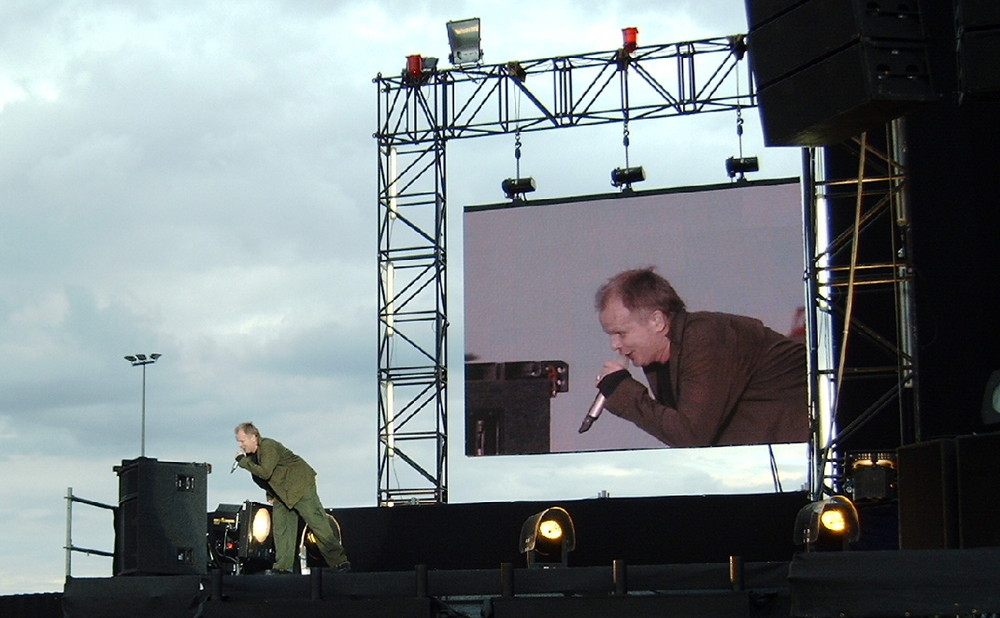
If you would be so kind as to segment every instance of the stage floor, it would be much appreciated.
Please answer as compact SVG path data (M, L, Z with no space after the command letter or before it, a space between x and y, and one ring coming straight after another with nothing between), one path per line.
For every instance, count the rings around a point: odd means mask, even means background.
M135 576L67 580L62 600L63 617L210 617L411 616L480 616L484 617L579 616L609 617L638 615L768 617L981 615L1000 612L1000 589L995 585L1000 548L971 549L820 552L796 554L790 562L690 564L589 567L514 568L508 564L492 570L429 570L420 566L409 572L339 573L323 569L304 575L225 575L214 571L208 576Z

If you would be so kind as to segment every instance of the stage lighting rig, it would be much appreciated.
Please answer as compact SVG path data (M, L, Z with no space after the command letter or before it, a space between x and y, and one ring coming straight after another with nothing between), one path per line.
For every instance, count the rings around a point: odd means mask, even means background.
M623 71L627 69L631 61L631 56L638 46L637 41L638 29L634 27L622 28L622 36L623 40L622 47L618 49L615 55L615 60L619 71Z
M428 77L437 70L438 59L434 57L424 57L419 54L413 54L406 57L406 64L402 74L404 81L411 86L418 86L426 81Z
M250 573L262 571L272 566L275 559L275 550L272 527L271 505L247 501L243 505L237 516L237 555L244 573Z
M757 157L730 157L726 159L725 165L728 176L739 181L745 181L745 173L755 172L759 171L759 165ZM737 174L740 177L736 178Z
M897 496L897 458L894 452L886 451L882 452L856 452L848 453L847 488L854 503L873 501L895 500Z
M623 42L623 46L622 48L625 53L630 54L634 52L637 48L638 44L637 45L638 28L634 27L627 27L622 29Z
M819 551L845 551L849 549L849 544L857 541L860 537L860 527L857 511L850 499L841 495L835 495L826 499L813 502L802 508L797 515L793 537L795 544L804 548L806 552Z
M622 143L624 151L624 166L616 168L611 172L611 185L618 188L623 192L631 192L633 183L642 181L646 178L643 166L632 166L629 161L630 135L629 121L626 115L622 128Z
M470 18L450 21L446 24L450 49L449 61L456 66L479 63L482 59L481 40L481 27L480 18Z
M300 546L302 550L301 555L304 562L304 566L310 568L321 568L334 565L328 565L323 557L321 552L318 546L316 537L310 528L307 525L302 531ZM336 534L337 538L342 540L342 531L339 522L331 513L327 512L326 515L330 522Z
M575 528L569 513L561 507L550 507L527 518L523 524L520 536L520 552L526 555L527 565L530 568L564 567L568 565L568 554L575 549Z
M632 167L616 168L611 173L611 184L616 187L620 188L624 191L631 191L631 184L643 181L646 179L644 168L640 166Z
M502 181L501 186L506 198L517 201L523 201L525 194L536 190L535 180L531 177L523 178L509 178Z
M526 79L527 73L522 64L517 61L511 61L506 64L505 67L508 74L519 82L524 83Z
M219 504L216 510L208 513L207 522L209 553L211 565L215 568L221 569L228 574L239 574L237 523L238 515L242 505L230 504Z
M500 185L506 197L516 202L523 201L526 193L532 192L536 190L535 180L531 177L521 177L520 164L522 153L521 130L515 131L515 145L514 149L515 169L514 177L505 179Z

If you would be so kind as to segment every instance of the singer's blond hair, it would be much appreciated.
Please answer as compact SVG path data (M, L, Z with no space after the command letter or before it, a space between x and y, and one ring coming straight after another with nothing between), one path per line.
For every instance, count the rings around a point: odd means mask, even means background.
M256 427L252 422L243 422L236 426L234 433L240 433L241 431L245 434L249 436L254 436L259 440L261 436L259 431Z

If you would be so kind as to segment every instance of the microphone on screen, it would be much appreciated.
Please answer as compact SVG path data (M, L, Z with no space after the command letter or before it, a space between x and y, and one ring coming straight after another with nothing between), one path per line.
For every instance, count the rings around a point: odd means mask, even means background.
M606 402L606 397L600 390L588 411L579 429L578 433L583 433L589 430L593 424L600 416L604 410ZM629 365L629 359L623 355L619 355L616 362L622 367L626 369Z
M606 401L606 396L602 393L599 392L593 403L591 405L579 429L579 433L583 433L589 430L594 422L599 418L603 411Z

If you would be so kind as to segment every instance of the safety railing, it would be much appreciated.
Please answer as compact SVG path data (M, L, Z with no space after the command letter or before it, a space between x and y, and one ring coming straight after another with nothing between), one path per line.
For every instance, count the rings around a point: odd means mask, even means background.
M110 557L114 557L114 552L80 547L74 545L72 540L73 502L77 502L91 506L110 510L114 513L118 508L115 506L89 500L73 495L72 487L68 487L66 497L67 508L66 521L66 542L64 548L66 552L65 561L65 574L68 579L72 574L72 552L80 552L89 555L93 555Z

